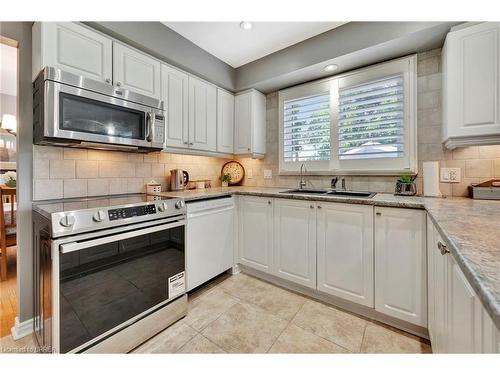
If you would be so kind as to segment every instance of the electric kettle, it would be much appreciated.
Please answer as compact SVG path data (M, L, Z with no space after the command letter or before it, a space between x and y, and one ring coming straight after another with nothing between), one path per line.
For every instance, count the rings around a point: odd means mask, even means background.
M170 171L170 190L173 191L181 191L185 189L189 181L189 175L187 171L180 169L174 169Z

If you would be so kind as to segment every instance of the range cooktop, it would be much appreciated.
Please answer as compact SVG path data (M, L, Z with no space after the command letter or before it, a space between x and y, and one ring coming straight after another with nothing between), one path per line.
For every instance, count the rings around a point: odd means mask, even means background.
M179 215L185 215L186 211L184 200L178 198L141 194L128 194L124 195L103 196L84 198L71 198L33 203L33 210L51 221L52 238L103 229L117 226L152 220Z

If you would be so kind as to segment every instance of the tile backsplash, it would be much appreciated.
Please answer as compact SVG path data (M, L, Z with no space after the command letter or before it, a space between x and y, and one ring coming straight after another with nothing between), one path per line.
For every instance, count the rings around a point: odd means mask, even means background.
M222 165L230 159L211 157L180 155L160 152L147 154L128 153L113 151L102 151L42 146L34 146L33 170L34 182L34 200L143 192L148 181L153 179L162 184L163 191L168 188L170 169L179 168L187 170L191 179L210 179L213 186L220 186L219 176ZM460 148L451 151L444 148L441 143L441 49L437 49L418 54L417 74L418 98L417 130L418 136L418 159L419 171L422 171L422 161L440 161L440 167L461 167L462 182L458 183L441 183L440 188L443 194L449 196L463 196L467 194L467 185L500 176L500 146L487 146ZM244 186L289 187L297 187L299 176L279 176L278 171L278 92L267 94L266 132L267 140L267 152L264 159L239 159L247 171ZM347 189L393 192L397 177L377 176L345 176ZM307 176L308 186L319 188L330 187L331 176ZM422 178L421 173L416 179L418 194L422 194ZM272 179L264 179L264 168L272 171Z
M212 157L182 155L159 152L146 154L130 153L115 151L103 151L34 145L34 152L33 169L34 183L33 190L34 200L50 199L144 192L146 183L153 179L162 184L162 190L168 190L170 169L181 168L187 170L192 180L205 179L210 179L213 186L220 186L219 178L221 167L228 159Z
M417 73L418 100L417 111L418 155L418 169L420 173L416 180L418 193L422 195L422 162L427 161L440 161L440 167L461 167L462 182L458 183L441 183L440 188L442 193L447 196L465 196L467 192L467 186L474 182L479 182L495 177L500 177L500 146L487 146L459 148L452 151L444 148L441 142L441 92L442 88L441 59L441 48L418 54ZM299 176L279 176L278 101L278 92L267 94L267 111L266 115L267 129L267 152L265 158L258 160L245 158L240 160L246 170L252 169L252 179L245 178L244 185L251 186L284 187L298 187ZM393 192L397 177L377 176L345 176L347 189L366 190L380 192ZM322 188L329 187L332 176L307 176L307 182L309 187ZM272 179L264 179L264 169L272 170Z

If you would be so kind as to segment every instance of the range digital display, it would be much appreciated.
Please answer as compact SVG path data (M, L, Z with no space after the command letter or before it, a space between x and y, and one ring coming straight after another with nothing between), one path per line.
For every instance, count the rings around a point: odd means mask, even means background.
M156 214L156 208L154 204L150 205L140 206L135 207L123 208L108 210L108 216L110 221L121 219L124 219L137 216L142 216L150 214Z

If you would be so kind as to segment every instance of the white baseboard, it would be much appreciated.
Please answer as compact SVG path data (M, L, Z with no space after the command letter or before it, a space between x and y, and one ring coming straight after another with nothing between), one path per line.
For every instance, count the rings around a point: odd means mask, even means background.
M235 264L230 270L230 273L233 275L239 274L241 272L241 268L240 268L239 264Z
M16 317L15 320L15 324L11 329L11 333L14 340L17 340L27 336L33 333L33 318L20 322L18 317Z

